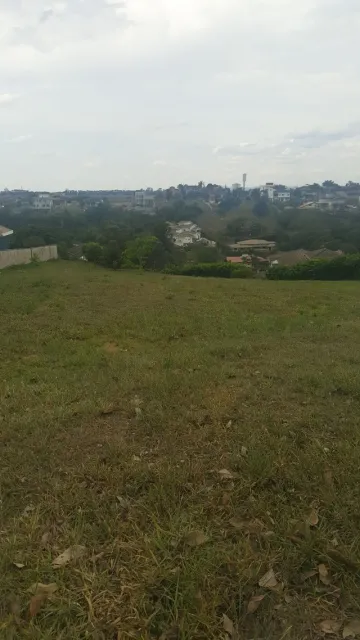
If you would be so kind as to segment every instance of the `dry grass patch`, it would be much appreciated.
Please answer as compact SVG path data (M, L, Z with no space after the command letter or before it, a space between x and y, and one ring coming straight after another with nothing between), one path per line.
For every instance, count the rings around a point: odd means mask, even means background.
M359 537L360 438L358 429L360 374L360 298L356 284L244 282L211 281L103 271L85 264L56 263L1 273L0 366L1 519L0 532L0 637L49 640L190 639L302 640L358 634L360 558Z

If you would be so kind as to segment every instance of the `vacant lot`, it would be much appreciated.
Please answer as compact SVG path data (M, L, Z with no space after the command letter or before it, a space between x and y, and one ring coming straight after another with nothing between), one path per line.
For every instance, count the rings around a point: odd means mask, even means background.
M0 440L1 444L0 561L0 638L42 640L198 639L295 640L342 636L344 626L360 615L360 291L358 283L291 283L256 281L204 280L107 271L87 265L60 262L0 273ZM53 566L54 559L70 548L68 552Z

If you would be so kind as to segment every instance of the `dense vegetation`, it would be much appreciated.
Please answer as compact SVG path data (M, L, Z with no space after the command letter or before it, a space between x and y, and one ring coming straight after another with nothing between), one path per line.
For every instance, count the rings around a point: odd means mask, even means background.
M220 203L212 207L201 200L191 202L180 184L177 198L163 203L154 216L124 209L107 201L96 204L70 204L44 213L28 208L17 209L7 205L0 209L0 223L15 230L11 245L15 248L32 247L47 244L57 244L61 258L81 257L83 245L98 244L97 250L92 245L91 254L99 264L115 268L137 264L152 269L160 269L169 264L180 265L186 262L217 262L229 253L229 244L250 238L262 238L276 241L278 250L306 249L310 250L326 247L333 250L339 249L347 253L360 252L360 210L353 205L329 212L321 210L306 210L275 205L260 196L259 190L254 189L251 196L245 197L241 189L234 192L226 192ZM177 249L169 239L166 222L187 220L198 222L207 237L217 242L217 248L196 246L185 252ZM201 190L192 194L200 197Z
M165 269L164 272L169 274L186 276L205 277L236 278L251 278L253 274L252 269L241 264L234 264L226 262L218 262L216 263L204 263L186 264L178 266L172 266Z
M274 266L269 269L267 273L268 279L277 280L360 280L360 253L353 255L348 255L329 260L316 259L289 267L283 266Z

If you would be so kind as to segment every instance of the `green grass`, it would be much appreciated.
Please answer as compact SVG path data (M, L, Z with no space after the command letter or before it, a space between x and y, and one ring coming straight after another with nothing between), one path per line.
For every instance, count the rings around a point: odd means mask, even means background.
M156 274L110 272L87 264L55 263L0 272L0 638L29 640L210 639L224 638L223 613L232 620L238 639L295 640L320 638L318 624L328 618L342 623L359 616L360 598L360 321L360 291L357 283L238 281L173 277ZM29 587L35 583L57 583L57 590L31 619ZM85 545L86 555L60 569L52 569L52 561L69 546ZM323 584L317 575L304 579L304 574L322 563L327 566L331 584ZM258 586L259 579L272 567L279 585L274 591ZM194 548L186 544L186 535L199 529L208 541ZM255 614L246 613L251 596L266 595ZM319 517L318 525L310 527L306 521L313 508ZM230 471L234 479L221 479L222 468ZM246 523L238 529L231 524L233 517Z

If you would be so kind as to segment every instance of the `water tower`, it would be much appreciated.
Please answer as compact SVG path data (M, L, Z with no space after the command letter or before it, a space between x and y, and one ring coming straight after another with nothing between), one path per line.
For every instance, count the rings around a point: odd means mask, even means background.
M245 192L246 187L247 175L245 172L243 175L243 189Z

